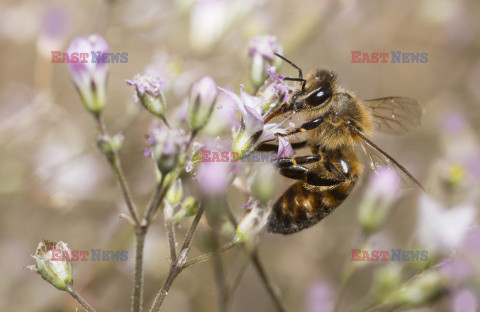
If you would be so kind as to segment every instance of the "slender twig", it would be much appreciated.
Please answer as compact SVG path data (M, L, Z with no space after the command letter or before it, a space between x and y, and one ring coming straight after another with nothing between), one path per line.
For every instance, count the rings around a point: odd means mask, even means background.
M249 260L246 261L245 260L239 271L235 276L232 281L229 288L229 295L230 299L234 294L239 285L241 280L243 277L245 273L247 268L248 268Z
M175 231L172 219L166 220L165 218L165 226L167 233L167 234L169 241L170 254L171 262L173 263L177 261L176 241L175 236Z
M183 265L183 268L186 268L192 265L206 261L214 257L216 253L217 254L220 254L238 245L235 241L231 241L218 249L218 250L206 253L202 255L188 261Z
M139 230L140 224L137 209L133 201L121 164L120 159L117 152L113 151L107 155L107 159L112 168L114 172L121 189L121 191L128 209L131 217L135 224L137 231ZM96 116L96 120L98 124L100 133L103 135L107 135L105 124L100 116Z
M265 269L259 258L256 247L251 254L251 258L253 261L254 266L261 279L271 298L278 310L283 312L287 311L284 306L279 293L275 286L266 273ZM238 224L231 210L229 205L226 205L227 214L231 223L232 223L236 228Z
M287 311L283 304L279 291L268 276L261 262L256 249L255 249L252 254L253 263L258 273L268 292L278 311L285 312Z
M143 297L143 264L144 248L146 233L146 231L141 231L143 232L136 233L136 254L135 263L134 284L132 300L132 312L142 311Z
M140 224L138 213L125 176L121 164L117 151L113 151L105 154L106 158L113 170L116 178L119 184L125 202L135 229L136 239L135 271L134 276L132 300L132 312L139 312L142 310L143 294L143 253L147 228ZM106 125L100 115L96 115L96 120L99 128L99 132L103 135L107 135Z
M96 310L89 305L75 290L72 285L68 285L66 290L79 304L83 306L86 311L91 312L96 312Z
M205 206L201 205L195 216L184 241L181 249L176 261L171 264L170 268L169 273L157 295L152 306L150 310L152 312L156 312L160 311L166 296L169 290L175 279L180 273L184 268L185 263L188 252L195 232L201 218L205 210Z

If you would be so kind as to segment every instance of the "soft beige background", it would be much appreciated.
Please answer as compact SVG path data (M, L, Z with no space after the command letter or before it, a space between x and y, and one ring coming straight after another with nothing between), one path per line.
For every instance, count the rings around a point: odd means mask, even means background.
M105 119L111 132L124 131L125 143L121 156L135 199L140 207L148 201L153 181L150 164L139 151L145 144L143 136L153 119L133 101L132 90L123 82L143 70L159 54L160 63L167 61L166 78L173 82L167 95L168 109L171 113L183 100L191 83L205 75L211 75L219 85L236 91L239 83L248 84L246 64L247 43L254 34L276 34L287 55L307 72L317 67L325 67L336 71L345 87L356 91L363 99L400 94L417 99L424 105L426 113L421 128L401 137L376 136L376 142L394 156L426 184L434 163L445 156L443 120L452 111L460 111L474 134L480 130L480 79L479 2L475 1L422 0L418 1L289 1L227 1L205 21L195 21L195 9L189 9L189 1L1 1L0 6L0 247L0 310L12 312L35 311L75 311L76 305L68 295L59 292L23 267L34 262L31 256L41 238L66 241L72 249L129 249L129 261L122 263L74 263L75 287L100 311L129 311L133 263L133 244L127 225L117 214L125 209L109 168L94 146L96 131L94 122L81 105L65 65L50 63L50 50L65 50L73 36L98 33L105 37L113 52L128 52L128 64L111 64ZM363 184L357 188L336 213L314 228L288 237L262 235L260 253L269 274L282 291L284 301L291 312L304 310L309 287L320 280L338 286L343 266L349 259L354 237L358 232L356 204L362 195ZM212 263L204 263L187 270L175 282L165 304L165 311L218 311ZM376 238L387 248L405 248L415 224L419 190L406 193L397 203L384 229ZM149 233L146 249L146 307L150 304L166 273L168 251L163 227L159 221ZM273 306L255 271L249 266L233 301L232 311L274 311ZM351 50L370 52L428 52L428 64L351 64ZM55 41L42 34L42 18L53 6L66 15L64 32ZM345 297L348 302L355 302L366 293L375 269L373 264L355 275ZM227 277L238 271L245 259L241 250L234 250L223 256ZM236 211L241 214L239 197L231 190L230 200ZM202 235L207 227L204 223L194 245L205 250ZM444 311L449 304L444 300L427 311ZM285 65L281 71L293 75L294 71Z

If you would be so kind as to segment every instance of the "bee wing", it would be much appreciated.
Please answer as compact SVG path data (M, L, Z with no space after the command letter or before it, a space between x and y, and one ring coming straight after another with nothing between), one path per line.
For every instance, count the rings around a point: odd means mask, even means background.
M423 113L423 109L417 101L406 97L387 97L368 100L362 100L362 102L371 112L373 119L374 129L382 133L398 135L406 132L419 125L420 125L420 120Z
M352 131L356 134L361 138L361 145L363 150L369 159L372 170L376 171L379 167L384 166L388 166L394 169L402 181L404 188L412 184L412 182L420 187L424 191L426 192L425 188L422 185L408 170L399 163L391 156L381 149L369 139L365 135L354 129Z

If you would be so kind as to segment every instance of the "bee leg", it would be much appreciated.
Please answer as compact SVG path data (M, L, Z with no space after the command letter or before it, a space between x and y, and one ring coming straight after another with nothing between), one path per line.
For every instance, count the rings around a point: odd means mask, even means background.
M290 179L303 180L308 184L312 186L333 186L338 185L346 181L345 177L334 165L329 162L324 162L324 169L333 175L333 177L325 176L313 171L302 165L317 162L321 160L321 157L317 156L300 156L302 157L288 158L281 158L277 161L277 165L280 169L280 174Z
M324 120L323 116L318 118L313 120L309 122L305 123L299 127L288 132L283 134L281 133L277 133L276 135L284 137L287 136L301 132L304 132L318 128L323 122Z
M255 150L257 151L270 152L276 151L278 150L278 146L277 144L263 143ZM304 147L307 145L307 141L303 141L299 142L291 143L292 148L295 149L299 149Z

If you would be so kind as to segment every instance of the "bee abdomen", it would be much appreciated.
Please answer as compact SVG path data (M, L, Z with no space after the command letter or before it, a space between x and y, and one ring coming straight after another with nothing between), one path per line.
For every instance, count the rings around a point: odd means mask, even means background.
M304 186L304 182L300 181L292 185L273 205L271 214L268 223L268 230L273 233L290 234L297 232L314 225L330 214L333 210L341 204L349 194L357 181L357 177L354 177L349 180L331 189L321 191L313 189L308 189Z

